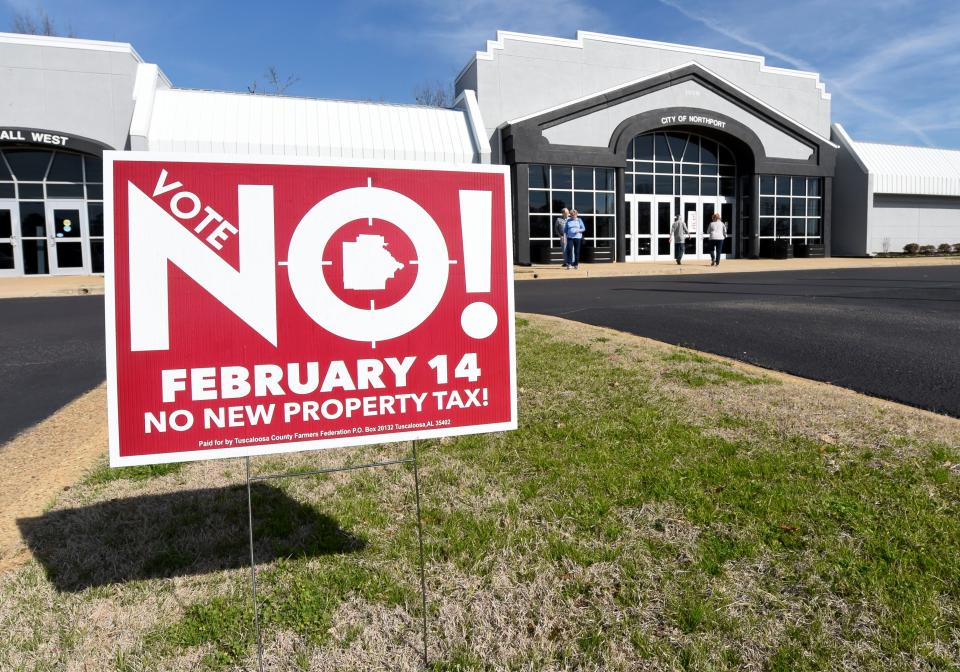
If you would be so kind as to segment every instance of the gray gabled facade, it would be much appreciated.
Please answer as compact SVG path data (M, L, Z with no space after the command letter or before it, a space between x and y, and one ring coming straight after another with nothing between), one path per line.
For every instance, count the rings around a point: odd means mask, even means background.
M715 211L730 219L726 254L746 257L781 253L830 254L832 179L837 146L829 140L829 98L816 75L766 67L758 57L585 33L572 40L501 33L497 42L475 57L459 76L458 88L475 86L495 159L514 166L517 259L521 263L555 258L559 238L545 226L564 207L577 207L588 224L585 259L626 261L654 260L672 255L668 221L680 214L697 232L687 251L703 256L704 223ZM602 168L604 188L613 170L613 210L608 209L607 190L598 188ZM586 170L594 169L593 197L586 193ZM580 189L575 181L578 170L585 177ZM584 95L568 98L571 89Z

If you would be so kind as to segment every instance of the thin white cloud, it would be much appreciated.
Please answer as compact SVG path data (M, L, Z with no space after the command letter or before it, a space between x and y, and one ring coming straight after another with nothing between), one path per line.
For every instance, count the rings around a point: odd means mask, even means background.
M923 30L903 37L895 42L880 41L877 48L866 53L856 62L846 67L843 77L836 82L846 88L869 79L878 73L882 73L902 64L909 59L916 57L935 58L943 53L944 47L957 44L960 28L956 22L952 21L930 30Z
M803 60L772 48L763 43L719 24L714 18L699 14L689 10L673 0L657 0L662 4L675 10L687 18L703 25L711 30L753 50L761 52L765 56L774 57L795 67L802 70L814 70L813 66Z
M446 54L461 58L485 47L486 41L495 39L497 30L504 30L572 37L578 29L603 29L610 24L603 13L583 0L463 0L457 3L446 0L420 0L416 3L427 18L420 32L423 44L431 44Z
M802 59L769 46L740 32L725 26L714 17L699 13L681 5L674 0L657 0L663 5L671 8L688 18L701 24L713 31L746 47L760 52L765 56L778 59L799 69L819 71L819 69ZM834 92L865 112L882 117L897 124L908 131L925 144L931 147L934 143L929 135L921 128L906 117L896 114L869 100L843 84L844 78L839 80L828 79L829 87ZM869 76L868 65L863 65L861 69L865 76ZM904 50L916 49L918 45L906 45Z

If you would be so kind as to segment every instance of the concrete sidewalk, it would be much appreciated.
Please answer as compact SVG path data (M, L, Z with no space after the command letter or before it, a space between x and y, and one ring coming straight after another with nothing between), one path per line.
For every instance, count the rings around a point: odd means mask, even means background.
M874 268L960 265L960 256L945 257L873 258L815 258L782 260L770 259L751 260L747 259L724 260L719 267L711 267L709 260L689 260L678 266L675 262L651 263L646 262L582 264L578 270L564 269L558 265L536 265L529 267L515 267L513 277L517 280L600 277L669 275L717 273L787 271L859 268Z
M619 263L583 264L579 270L566 270L557 265L538 265L514 268L515 280L628 276L673 275L718 272L755 272L920 266L960 265L960 256L946 257L880 258L842 258L778 260L770 259L752 260L738 259L725 261L718 267L711 267L708 260L689 260L679 266L674 263ZM0 278L0 299L99 294L104 292L104 276L24 276L11 278Z
M11 298L25 298L100 294L104 294L104 276L87 276L25 276L9 278L0 278L0 299Z

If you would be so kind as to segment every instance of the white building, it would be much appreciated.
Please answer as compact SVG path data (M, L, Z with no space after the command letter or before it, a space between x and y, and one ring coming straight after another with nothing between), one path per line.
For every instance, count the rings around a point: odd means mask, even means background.
M704 255L704 223L716 212L731 225L727 256L866 254L899 249L906 243L960 242L960 152L854 143L831 118L830 96L817 74L767 66L760 56L582 32L570 39L500 32L487 48L471 57L457 79L454 109L176 89L158 66L145 63L130 44L0 33L0 227L0 275L102 272L103 260L101 151L108 149L428 161L505 163L513 168L515 257L519 263L556 260L560 247L550 223L563 207L576 207L587 224L584 261L654 261L672 256L669 222L680 214L697 233L687 244L687 254Z

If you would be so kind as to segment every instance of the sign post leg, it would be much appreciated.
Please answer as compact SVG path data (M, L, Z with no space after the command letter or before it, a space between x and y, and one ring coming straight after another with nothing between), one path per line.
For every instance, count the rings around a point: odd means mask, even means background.
M418 466L417 441L413 439L412 444L413 462L415 485L415 495L419 551L420 574L422 605L423 651L423 661L424 667L428 666L428 635L427 612L427 604L425 578L425 562L423 540L423 530L421 512Z
M257 653L258 666L259 672L263 672L262 649L262 642L259 621L259 611L257 593L257 584L252 516L252 498L250 474L250 456L245 457L246 465L246 483L248 499L248 519L249 541L251 576L253 608L253 615L255 630Z

